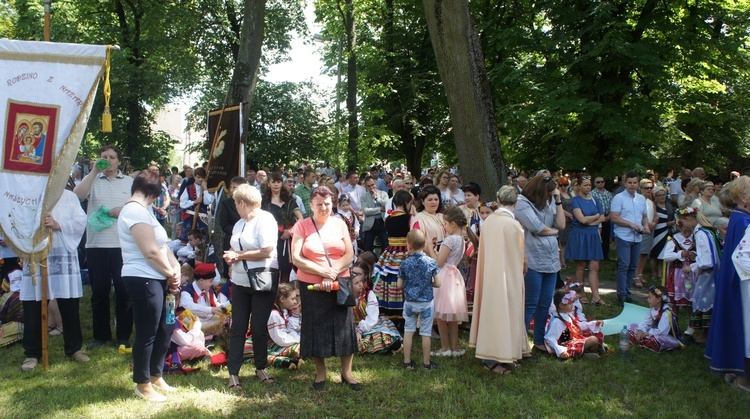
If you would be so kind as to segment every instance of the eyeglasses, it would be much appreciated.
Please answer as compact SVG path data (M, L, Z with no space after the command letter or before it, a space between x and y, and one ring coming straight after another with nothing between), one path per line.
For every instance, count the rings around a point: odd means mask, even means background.
M595 182L596 184L603 183L604 183L604 180L596 180Z
M642 189L648 190L652 190L654 188L652 187L643 187Z
M591 180L591 176L583 176L582 175L581 180Z

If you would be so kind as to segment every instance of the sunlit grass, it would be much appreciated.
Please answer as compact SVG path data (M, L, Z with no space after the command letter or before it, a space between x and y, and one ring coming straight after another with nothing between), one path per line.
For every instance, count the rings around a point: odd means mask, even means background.
M130 358L117 353L113 346L89 351L93 362L78 365L64 357L62 338L51 338L50 343L50 369L45 373L41 367L29 375L19 372L24 357L21 344L0 350L0 369L4 372L0 387L0 416L9 418L42 417L162 417L166 418L223 417L500 417L612 417L623 416L646 417L747 417L750 395L730 389L721 377L709 374L702 346L691 344L682 351L655 355L635 348L630 364L619 363L616 354L597 361L561 361L551 357L538 355L514 370L511 376L495 376L484 371L470 348L462 358L437 358L439 369L428 372L417 369L408 373L402 369L402 353L391 356L355 356L355 376L364 386L363 392L355 393L340 384L338 360L331 359L325 391L311 390L315 367L309 362L298 371L270 370L277 382L272 385L261 384L254 375L252 365L246 364L241 372L242 392L234 394L226 389L227 372L202 362L196 365L202 369L189 375L167 376L165 380L181 389L162 404L150 404L133 397ZM619 307L596 307L589 305L586 310L588 317L611 318L619 313ZM82 321L86 343L91 339L90 309L87 296L82 302ZM614 262L604 262L602 272L605 287L613 288ZM418 338L413 352L417 360L421 358ZM468 334L462 331L462 345L466 347ZM616 346L616 336L610 336L606 342ZM614 295L605 298L614 304Z

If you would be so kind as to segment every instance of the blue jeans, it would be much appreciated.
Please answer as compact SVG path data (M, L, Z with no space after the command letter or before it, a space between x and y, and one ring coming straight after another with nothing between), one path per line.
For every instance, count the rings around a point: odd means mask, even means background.
M631 281L634 277L634 273L637 266L641 244L640 242L632 242L623 240L618 237L616 240L616 248L618 260L617 269L617 295L619 300L625 300L631 293L630 291Z
M165 358L170 345L172 333L176 326L166 324L166 299L165 280L158 280L142 277L124 277L122 278L133 308L133 318L135 329L135 337L133 345L133 381L137 384L144 384L150 382L150 377L162 377Z
M532 316L534 320L534 334L533 339L535 345L544 345L544 334L550 306L554 295L557 273L543 273L528 269L525 279L525 323L527 331L530 326Z

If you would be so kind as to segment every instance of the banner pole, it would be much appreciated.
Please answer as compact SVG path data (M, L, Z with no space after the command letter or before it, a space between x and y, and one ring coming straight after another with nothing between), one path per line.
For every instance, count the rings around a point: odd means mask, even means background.
M40 264L41 268L41 332L42 354L42 366L45 371L49 370L48 347L48 334L47 330L48 318L48 280L47 259L45 258L44 262Z
M44 41L49 43L50 39L50 20L51 6L52 0L43 0L44 8Z

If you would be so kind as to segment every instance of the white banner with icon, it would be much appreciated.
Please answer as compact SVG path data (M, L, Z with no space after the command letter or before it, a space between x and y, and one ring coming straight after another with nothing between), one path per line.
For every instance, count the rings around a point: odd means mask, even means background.
M39 262L46 256L51 234L43 225L43 215L50 212L62 194L66 184L83 136L107 55L107 46L102 46L11 40L1 39L0 44L0 109L3 145L0 149L0 233L18 256L25 260Z

